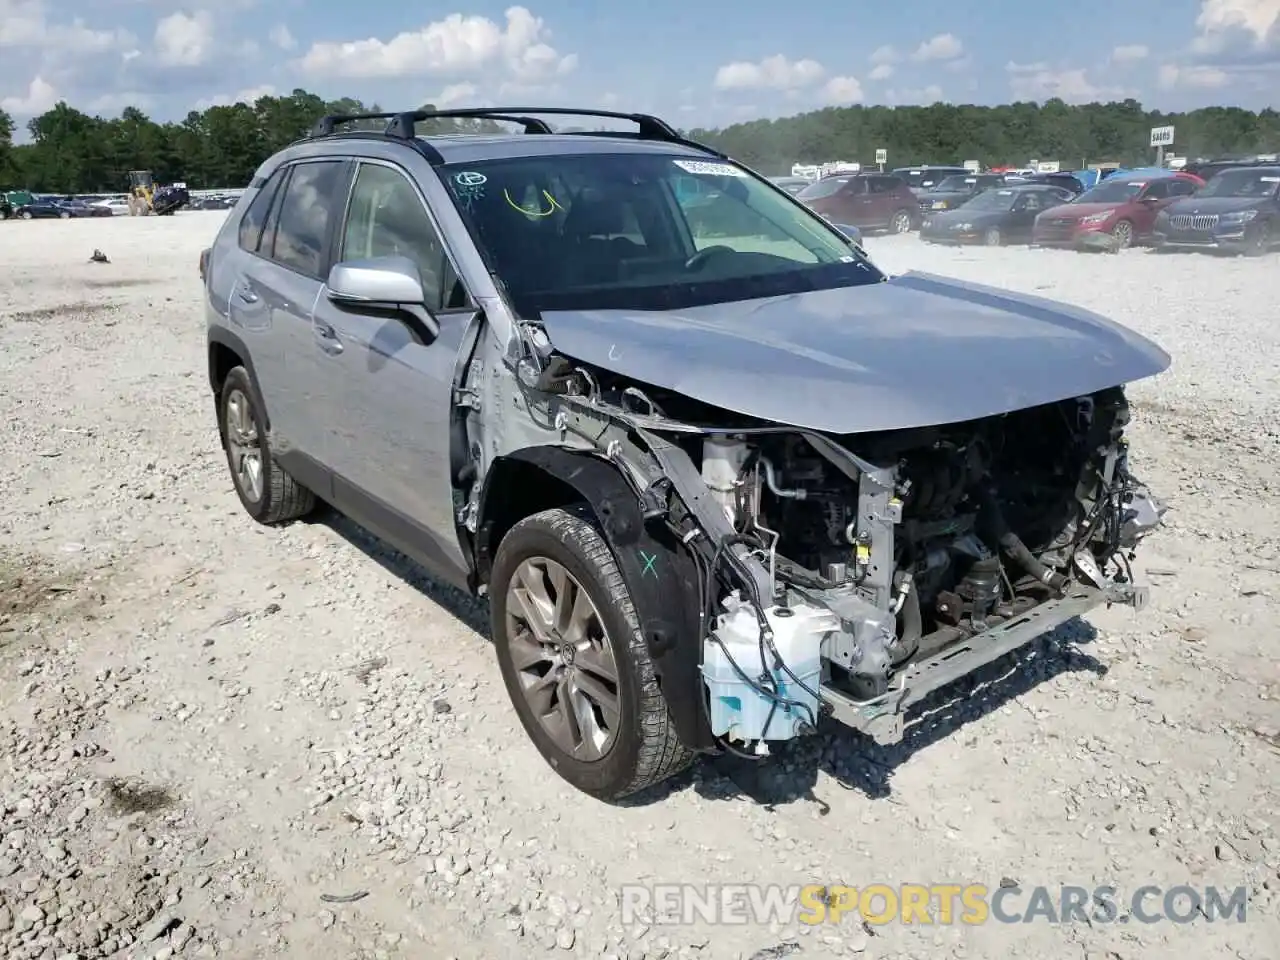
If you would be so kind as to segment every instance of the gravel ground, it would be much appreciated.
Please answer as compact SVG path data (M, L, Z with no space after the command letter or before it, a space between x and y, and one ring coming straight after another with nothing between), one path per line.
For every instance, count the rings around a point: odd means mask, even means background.
M870 252L889 270L921 269L1007 286L1093 307L1154 337L1175 356L1172 371L1133 390L1135 464L1174 511L1141 560L1154 594L1147 612L1102 611L987 671L957 699L929 701L901 745L885 750L836 729L797 745L763 768L706 762L653 795L613 808L576 794L545 768L508 706L486 635L483 608L436 586L339 517L265 530L241 513L218 446L205 370L196 258L221 221L216 213L173 217L2 225L0 237L0 955L6 958L327 957L340 958L674 957L1075 958L1276 958L1280 877L1280 676L1276 664L1280 523L1276 482L1280 277L1276 259L931 248L912 236L869 240ZM1248 922L836 926L623 924L616 891L625 883L745 881L787 883L985 883L1249 887ZM97 247L113 262L86 262Z

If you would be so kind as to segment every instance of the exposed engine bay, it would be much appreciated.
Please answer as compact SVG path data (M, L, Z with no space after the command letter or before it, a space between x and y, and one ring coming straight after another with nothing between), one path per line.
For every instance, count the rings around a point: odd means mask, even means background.
M886 694L903 665L939 654L961 641L1009 623L1064 592L1077 579L1102 588L1108 575L1132 582L1127 553L1162 512L1129 473L1123 434L1129 411L1120 387L1099 394L962 424L844 438L839 442L866 463L884 466L888 490L864 474L855 479L840 470L801 436L704 439L701 474L736 530L771 569L775 587L773 603L821 633L826 683L861 702ZM729 616L717 630L732 634L735 620Z
M826 713L887 743L900 738L903 706L1102 603L1142 604L1146 593L1133 583L1129 553L1159 523L1164 509L1130 473L1124 432L1130 418L1123 387L963 423L836 437L780 427L705 425L714 418L678 398L589 375L580 367L569 377L586 376L567 392L640 418L655 432L672 423L671 443L686 455L701 489L683 491L686 500L706 499L721 516L676 531L697 555L703 577L701 674L706 685L708 723L723 747L752 755L768 753L767 743L811 732ZM609 442L608 457L624 464L628 443Z

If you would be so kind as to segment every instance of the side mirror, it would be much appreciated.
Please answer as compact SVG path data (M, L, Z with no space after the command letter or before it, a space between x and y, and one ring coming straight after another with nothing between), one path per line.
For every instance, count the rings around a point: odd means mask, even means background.
M334 305L348 312L371 316L393 317L403 323L423 345L433 342L439 334L439 325L428 307L420 272L416 264L407 257L397 255L339 262L331 268L327 282L327 297Z

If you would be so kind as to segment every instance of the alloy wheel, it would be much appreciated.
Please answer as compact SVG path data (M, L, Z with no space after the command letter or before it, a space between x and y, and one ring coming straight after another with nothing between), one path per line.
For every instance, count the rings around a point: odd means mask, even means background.
M987 246L1000 246L1002 238L999 228L989 228L984 235L984 241Z
M1112 234L1116 242L1116 246L1121 249L1127 248L1131 245L1133 236L1133 226L1127 221L1120 221L1113 229Z
M893 232L899 234L908 232L910 229L910 219L909 215L903 212L899 212L894 217L892 226Z
M618 669L602 616L585 588L563 565L547 557L532 557L522 561L509 582L506 601L506 640L522 692L534 716L555 745L566 754L581 761L598 760L610 751L621 725Z
M233 475L237 484L246 498L255 502L260 501L264 490L264 477L261 441L254 421L250 400L241 390L232 390L228 396L225 407L225 437Z

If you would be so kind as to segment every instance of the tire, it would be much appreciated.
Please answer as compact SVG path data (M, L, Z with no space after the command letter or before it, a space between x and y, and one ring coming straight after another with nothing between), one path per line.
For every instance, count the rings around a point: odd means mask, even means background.
M64 220L69 219L72 217L68 212L64 211L59 213L59 218Z
M1271 243L1271 225L1269 221L1263 221L1255 227L1246 250L1246 255L1252 257L1260 257L1265 255L1269 250Z
M1115 245L1114 249L1117 251L1127 249L1132 246L1134 237L1133 224L1127 220L1120 220L1112 228L1111 234L1115 241Z
M912 221L912 217L910 211L903 209L895 212L890 220L889 231L894 234L900 234L910 232Z
M31 211L24 211L21 215L22 219L30 221L35 218Z
M665 780L689 766L694 756L678 738L657 679L629 592L611 550L598 531L586 506L543 511L518 522L504 537L496 553L490 581L492 632L503 681L526 733L553 770L574 787L600 800L615 801ZM525 609L517 595L539 566L552 572L557 565L586 594L595 617L593 629L582 631L596 642L577 645L568 660L556 653L567 667L563 676L588 683L605 693L613 692L617 717L611 724L609 712L588 707L595 733L606 727L607 742L583 746L577 757L552 735L558 704L575 702L557 697L554 707L548 690L548 709L541 720L524 685L536 682L536 669L546 665L545 677L557 668L549 657L560 639L553 629L550 644L539 644L522 624ZM600 679L609 672L595 673L607 650L617 682L611 684ZM517 653L532 653L525 670L517 666ZM543 581L543 597L552 596L554 579ZM583 733L581 718L563 729Z
M984 245L989 246L1001 246L1003 243L1003 236L998 227L993 227L988 229L984 232L983 239Z
M303 517L314 509L316 502L314 494L293 479L277 462L270 450L269 434L264 428L262 415L255 400L256 392L244 367L238 365L228 373L219 396L218 411L219 431L235 490L246 512L260 523L270 525ZM256 471L249 459L256 452ZM237 422L251 429L237 429ZM256 483L249 479L256 474ZM243 412L243 422L237 412Z

